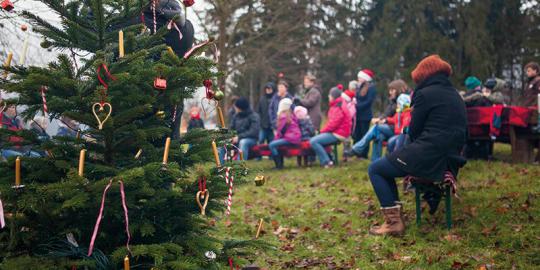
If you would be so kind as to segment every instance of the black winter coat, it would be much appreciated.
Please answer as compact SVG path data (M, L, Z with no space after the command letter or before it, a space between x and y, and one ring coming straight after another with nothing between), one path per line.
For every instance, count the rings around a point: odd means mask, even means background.
M271 119L269 113L269 108L273 95L267 95L265 94L260 98L257 109L257 113L259 114L261 123L261 128L266 128L264 129L270 128L272 127L271 123Z
M445 74L435 74L419 84L412 97L412 118L409 130L409 135L411 139L411 143L392 153L387 157L390 162L410 175L436 181L442 181L445 170L451 170L456 176L459 167L453 156L459 156L466 141L467 117L465 105L461 97L451 83Z
M260 119L257 113L256 113L250 109L235 114L231 123L231 129L236 130L237 134L239 140L246 138L250 138L258 140L260 128Z

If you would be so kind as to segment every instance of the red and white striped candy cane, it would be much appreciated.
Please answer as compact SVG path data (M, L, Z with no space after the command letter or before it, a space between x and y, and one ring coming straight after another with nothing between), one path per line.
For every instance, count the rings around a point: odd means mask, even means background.
M156 1L158 0L152 0L152 4L153 18L153 32L154 34L157 32L157 28L156 11Z
M45 92L47 89L47 87L46 86L42 86L40 90L41 90L41 93L43 105L43 112L44 116L47 116L48 112L47 102L45 94Z
M233 186L234 176L231 174L230 173L231 167L227 167L226 169L225 176L225 180L229 187L228 198L226 202L227 208L226 214L227 216L230 215L231 208L232 202Z

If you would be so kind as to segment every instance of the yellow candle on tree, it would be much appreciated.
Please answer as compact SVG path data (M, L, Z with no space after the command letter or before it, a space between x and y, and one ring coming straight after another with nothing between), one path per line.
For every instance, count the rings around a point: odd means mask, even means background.
M243 162L244 158L243 151L239 151L239 156L241 161L242 160Z
M218 106L220 105L217 106L218 115L221 127L224 128L225 128L225 123L223 113L221 109L222 108Z
M217 167L220 167L221 166L220 162L219 155L215 141L212 141L212 147L215 159L215 160Z
M87 150L83 149L80 152L79 164L78 171L78 175L82 177L84 172L85 155L86 151Z
M168 162L168 158L170 146L171 139L169 136L166 140L164 153L163 158L163 164L167 164Z
M15 169L15 186L20 186L21 184L21 162L20 157L18 157L16 158Z
M123 32L121 29L119 32L119 56L120 58L124 57L124 37Z
M11 64L13 56L13 54L14 53L10 52L7 57L6 62L5 60L4 66L5 68L9 68ZM5 78L6 78L8 74L7 70L6 72L5 70L4 77Z
M126 255L124 259L124 270L129 270L130 268L130 264L129 257Z

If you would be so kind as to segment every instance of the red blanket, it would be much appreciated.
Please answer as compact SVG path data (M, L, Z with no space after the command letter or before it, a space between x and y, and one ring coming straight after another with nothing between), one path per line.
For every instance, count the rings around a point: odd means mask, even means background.
M525 107L509 106L495 105L491 107L473 107L467 108L469 136L488 136L497 137L503 135L508 135L509 126L525 127L529 126L528 121L534 109Z

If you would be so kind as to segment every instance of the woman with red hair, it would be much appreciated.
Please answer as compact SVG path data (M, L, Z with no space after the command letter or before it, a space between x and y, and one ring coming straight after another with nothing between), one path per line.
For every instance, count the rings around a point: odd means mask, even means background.
M376 235L402 235L405 230L401 206L399 202L398 191L395 178L409 175L435 181L443 180L444 172L450 170L455 176L459 167L459 156L466 140L466 111L464 102L449 80L452 70L451 66L437 55L431 55L420 62L412 73L412 77L417 86L412 96L412 117L409 129L410 143L371 164L368 171L371 182L381 205L385 221L381 226L376 226L370 229L370 233ZM432 210L438 206L438 200L433 204L428 201Z

